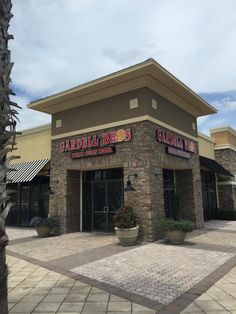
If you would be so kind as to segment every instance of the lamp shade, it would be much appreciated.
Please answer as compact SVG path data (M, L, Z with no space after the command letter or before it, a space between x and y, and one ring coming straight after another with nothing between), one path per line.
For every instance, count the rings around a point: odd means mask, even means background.
M136 191L136 190L132 185L131 181L129 179L127 182L127 187L123 190L126 192Z

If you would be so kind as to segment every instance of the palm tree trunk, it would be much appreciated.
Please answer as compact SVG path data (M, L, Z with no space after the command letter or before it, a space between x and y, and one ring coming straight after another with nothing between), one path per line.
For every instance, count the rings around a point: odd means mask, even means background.
M11 101L9 96L14 94L13 93L9 86L10 82L10 76L13 63L10 62L10 52L8 49L8 40L14 37L8 34L9 23L12 16L11 11L12 5L10 0L0 0L0 314L8 314L7 283L7 277L8 273L7 269L5 252L5 248L8 243L8 238L5 232L5 220L10 209L13 204L9 203L9 199L7 188L7 182L6 177L8 170L9 157L7 159L7 153L15 149L15 139L16 131L15 131L17 116L17 111L18 105ZM9 158L13 159L14 157Z
M8 312L8 307L7 288L7 268L6 264L5 251L3 250L1 251L0 252L0 276L1 280L0 285L0 304L1 314L7 314Z

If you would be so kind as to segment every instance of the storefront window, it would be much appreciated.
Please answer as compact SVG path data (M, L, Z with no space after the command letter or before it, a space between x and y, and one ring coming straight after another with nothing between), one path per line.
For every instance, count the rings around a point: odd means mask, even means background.
M176 194L175 183L175 179L174 170L164 169L163 170L163 177L164 197L164 201L165 213L166 217L176 219L178 218L178 198Z
M12 208L9 215L7 220L7 224L10 225L28 227L30 219L36 216L47 216L49 207L49 194L48 196L49 178L47 177L39 176L34 178L31 182L14 184L9 184L8 188L16 191L15 193L11 194L12 200L15 204Z
M21 197L20 208L21 206L20 215L20 225L25 227L26 226L27 228L29 221L29 202L30 190L30 186L28 185L22 185L21 188Z
M202 194L203 203L204 215L204 219L207 220L215 219L216 217L217 204L216 197L215 176L213 172L204 170L202 168L201 173Z

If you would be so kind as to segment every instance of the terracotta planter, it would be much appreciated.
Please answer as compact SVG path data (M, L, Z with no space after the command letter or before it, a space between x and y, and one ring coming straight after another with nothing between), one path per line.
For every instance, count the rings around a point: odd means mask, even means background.
M135 226L137 227L129 228L125 228L123 229L115 227L115 229L116 235L119 240L121 245L124 246L130 246L135 245L138 237L138 234L139 226Z
M183 243L186 236L186 233L180 230L176 230L174 231L168 231L166 235L167 235L168 242L172 244L181 244Z
M40 226L35 228L37 233L39 237L46 237L50 236L52 229L50 226Z

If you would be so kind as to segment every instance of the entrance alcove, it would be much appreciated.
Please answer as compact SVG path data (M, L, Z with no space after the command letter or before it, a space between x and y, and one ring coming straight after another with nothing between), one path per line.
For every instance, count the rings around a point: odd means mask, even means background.
M66 187L67 191L66 196L66 230L70 232L79 231L80 231L80 171L76 170L68 170L67 173L67 183Z
M84 171L82 177L83 184L82 189L83 190L82 195L83 200L82 203L82 219L83 231L114 232L113 216L117 209L123 206L124 201L123 180L123 168L113 168L109 169L104 169L88 171Z
M175 172L176 188L176 193L178 197L180 216L183 219L188 219L194 222L195 222L195 210L194 195L194 191L193 174L192 169L188 169L184 170L176 170Z

